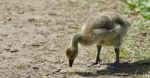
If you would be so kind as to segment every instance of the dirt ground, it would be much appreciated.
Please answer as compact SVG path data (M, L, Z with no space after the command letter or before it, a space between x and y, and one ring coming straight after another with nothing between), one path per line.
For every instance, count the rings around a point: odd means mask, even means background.
M73 68L68 67L68 61L65 55L65 51L68 46L70 41L72 37L76 32L80 30L79 28L82 26L82 22L91 14L98 13L106 9L109 10L113 10L122 13L122 9L119 4L120 2L117 0L59 0L0 0L0 57L0 78L87 78L85 77L94 78L98 78L102 77L109 78L129 78L136 77L136 75L141 75L144 73L139 71L143 70L147 72L147 66L142 67L138 66L134 66L137 64L129 63L122 66L122 70L116 72L112 71L104 70L102 69L108 65L104 63L112 63L113 59L114 59L114 55L110 57L108 52L106 53L107 50L103 50L102 57L105 57L105 59L103 58L104 65L101 67L95 67L89 68L81 65L89 61L94 60L94 54L96 50L95 45L87 48L81 46L79 55L74 64ZM138 28L134 27L133 26L131 32L137 32ZM132 18L127 14L125 16L129 17L133 22L136 17L132 16ZM135 38L139 33L130 34ZM129 58L124 58L128 61L134 61L133 58L129 60ZM130 48L129 51L133 51ZM108 56L104 55L108 53ZM132 69L127 71L126 69ZM141 45L141 43L136 45ZM131 39L133 38L128 38Z

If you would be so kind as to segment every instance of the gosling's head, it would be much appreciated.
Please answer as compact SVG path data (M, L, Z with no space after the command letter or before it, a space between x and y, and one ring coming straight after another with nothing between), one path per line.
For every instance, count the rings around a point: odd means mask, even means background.
M76 49L72 49L68 48L66 51L66 54L68 58L69 62L69 66L72 67L74 61L77 56L78 52L78 50Z

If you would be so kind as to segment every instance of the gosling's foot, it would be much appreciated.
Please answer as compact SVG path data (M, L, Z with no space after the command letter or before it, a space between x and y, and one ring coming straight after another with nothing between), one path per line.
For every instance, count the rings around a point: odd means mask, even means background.
M95 62L91 62L87 64L84 64L84 66L89 67L96 66L100 66L100 64L101 60L99 60Z

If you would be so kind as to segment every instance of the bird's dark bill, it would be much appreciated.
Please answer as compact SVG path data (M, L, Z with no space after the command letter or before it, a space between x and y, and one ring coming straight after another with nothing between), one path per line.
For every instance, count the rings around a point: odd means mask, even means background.
M73 61L71 60L69 60L69 66L72 67L73 63Z

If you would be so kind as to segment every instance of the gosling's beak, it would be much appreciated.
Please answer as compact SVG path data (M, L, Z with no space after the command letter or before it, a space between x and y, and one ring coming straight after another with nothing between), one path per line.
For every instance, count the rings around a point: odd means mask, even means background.
M74 61L73 60L69 60L69 66L72 67Z

